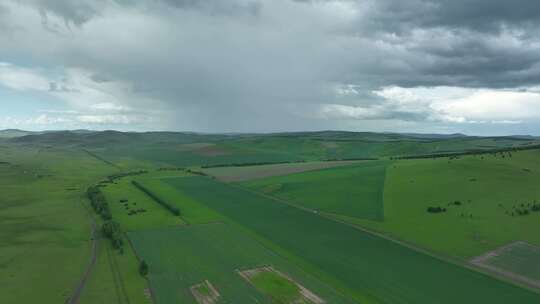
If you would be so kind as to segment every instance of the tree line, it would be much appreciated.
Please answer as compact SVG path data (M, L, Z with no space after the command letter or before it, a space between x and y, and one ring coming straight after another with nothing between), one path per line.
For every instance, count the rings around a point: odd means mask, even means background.
M90 201L91 205L95 212L101 216L104 221L102 228L103 235L108 238L111 242L114 248L120 250L118 251L123 252L123 241L122 232L119 224L112 219L112 215L110 211L109 206L103 194L98 186L92 186L87 189L87 194Z
M399 156L391 157L390 160L409 159L422 159L433 158L433 159L437 158L454 157L470 155L475 155L492 154L496 156L497 153L512 152L527 150L531 150L540 149L540 145L532 145L517 147L501 148L497 149L481 150L470 150L461 152L457 152L437 153L416 155L404 156Z
M171 205L160 198L148 189L133 179L132 183L134 186L143 192L150 197L159 204L166 208L168 210L172 213L177 216L181 215L180 209L176 207Z

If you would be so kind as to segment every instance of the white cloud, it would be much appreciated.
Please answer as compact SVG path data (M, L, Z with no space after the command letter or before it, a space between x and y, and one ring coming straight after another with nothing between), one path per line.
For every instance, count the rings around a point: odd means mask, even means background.
M480 123L517 124L528 121L540 120L540 93L536 90L508 90L476 89L452 87L429 87L407 88L393 86L383 88L372 93L375 95L381 97L382 101L369 105L358 105L325 104L318 108L318 116L328 119L343 119L376 120L390 119L439 122L462 123ZM355 95L354 87L348 86L337 92L344 95Z
M150 119L149 118L132 115L80 115L75 118L80 122L84 123L97 124L134 124L146 122Z
M32 69L18 67L8 63L2 62L0 65L0 85L8 88L19 91L33 90L40 91L45 91L49 89L49 80L38 72Z
M106 102L104 103L100 103L91 105L90 108L95 110L102 111L128 111L129 109L128 107L116 104L114 103Z
M461 98L441 100L432 103L431 107L436 110L454 117L463 117L467 120L488 120L506 122L513 121L540 120L540 93L502 90L473 90L470 94Z

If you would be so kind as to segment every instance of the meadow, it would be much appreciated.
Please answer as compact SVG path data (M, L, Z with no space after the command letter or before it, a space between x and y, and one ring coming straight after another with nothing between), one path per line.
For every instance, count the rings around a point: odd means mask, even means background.
M28 147L1 146L0 154L4 164L0 165L0 186L2 193L0 208L0 282L3 291L0 295L0 303L63 303L71 294L73 289L79 282L90 261L91 249L91 232L92 214L84 207L87 202L85 195L86 188L104 175L109 174L115 170L80 151L69 151ZM32 285L32 293L27 289Z
M356 299L369 297L372 303L469 303L473 302L508 303L519 297L521 303L538 303L540 296L534 293L489 277L483 274L451 264L357 229L271 199L232 186L219 183L205 177L186 177L167 180L175 187L204 204L304 260L340 282L349 291L354 293L349 295Z
M540 178L540 152L536 150L528 151L513 152L511 157L498 155L466 156L455 159L433 159L400 161L388 166L384 191L384 222L377 222L343 218L368 228L387 233L395 238L407 241L437 253L465 260L514 241L521 240L540 245L540 237L536 232L540 227L540 212L531 212L526 215L519 215L517 210L540 199L540 189L536 183ZM436 214L426 212L427 207L445 207L447 212Z
M127 177L117 180L114 184L106 186L102 190L108 200L110 208L115 220L120 223L120 225L124 231L131 231L141 229L160 228L158 227L179 225L184 223L180 217L171 216L170 212L158 204L150 197L133 186L132 182L134 179L141 180L141 178L131 178Z

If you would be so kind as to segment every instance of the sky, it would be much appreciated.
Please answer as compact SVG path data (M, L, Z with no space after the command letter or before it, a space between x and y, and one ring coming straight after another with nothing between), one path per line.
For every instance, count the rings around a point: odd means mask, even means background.
M537 0L149 0L1 0L0 5L0 129L13 128L32 130L80 129L137 131L260 132L331 130L437 133L461 133L479 135L540 134L540 7Z

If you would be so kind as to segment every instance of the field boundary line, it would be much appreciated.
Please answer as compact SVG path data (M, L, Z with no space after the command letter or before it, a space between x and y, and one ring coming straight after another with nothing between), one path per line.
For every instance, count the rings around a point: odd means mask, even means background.
M473 258L469 260L469 263L482 268L488 271L498 275L506 277L512 280L520 282L532 288L540 290L540 282L523 275L514 272L510 270L506 270L502 268L492 265L488 263L490 258L496 256L500 253L513 247L516 245L524 245L533 247L538 249L538 247L528 243L524 241L515 241L499 247L491 251L485 253L479 256Z
M114 268L109 247L108 246L104 249L106 250L107 260L113 281L114 289L115 289L115 293L117 297L118 304L122 304L123 300L122 301L121 289L118 282L116 274L117 274Z
M115 164L109 161L86 149L81 149L85 152L92 157L108 165L112 166L117 169L121 170L121 168Z
M265 197L277 203L282 203L315 215L350 227L364 232L377 237L382 238L415 251L450 264L458 266L469 270L495 279L508 284L522 288L540 294L540 290L536 289L517 281L510 280L509 278L496 273L491 272L477 266L449 256L446 256L432 252L419 246L390 236L386 234L369 229L359 225L335 218L332 213L323 212L300 206L282 199L250 189L244 187L238 184L228 183L224 183L224 184L261 196Z
M91 221L91 237L92 241L90 261L85 272L80 280L78 284L72 292L69 298L66 299L65 304L75 304L79 302L82 292L91 273L96 264L97 260L97 254L99 247L99 240L97 237L96 228L97 224L96 220L94 216L88 208L83 204L83 209L85 209L89 216Z
M155 296L155 293L152 287L151 282L148 276L148 275L144 277L147 283L148 288L150 295L150 302L153 303L157 303ZM142 261L144 259L141 259L141 258L137 252L134 245L129 237L128 233L124 232L124 235L127 240L128 243L138 262Z

